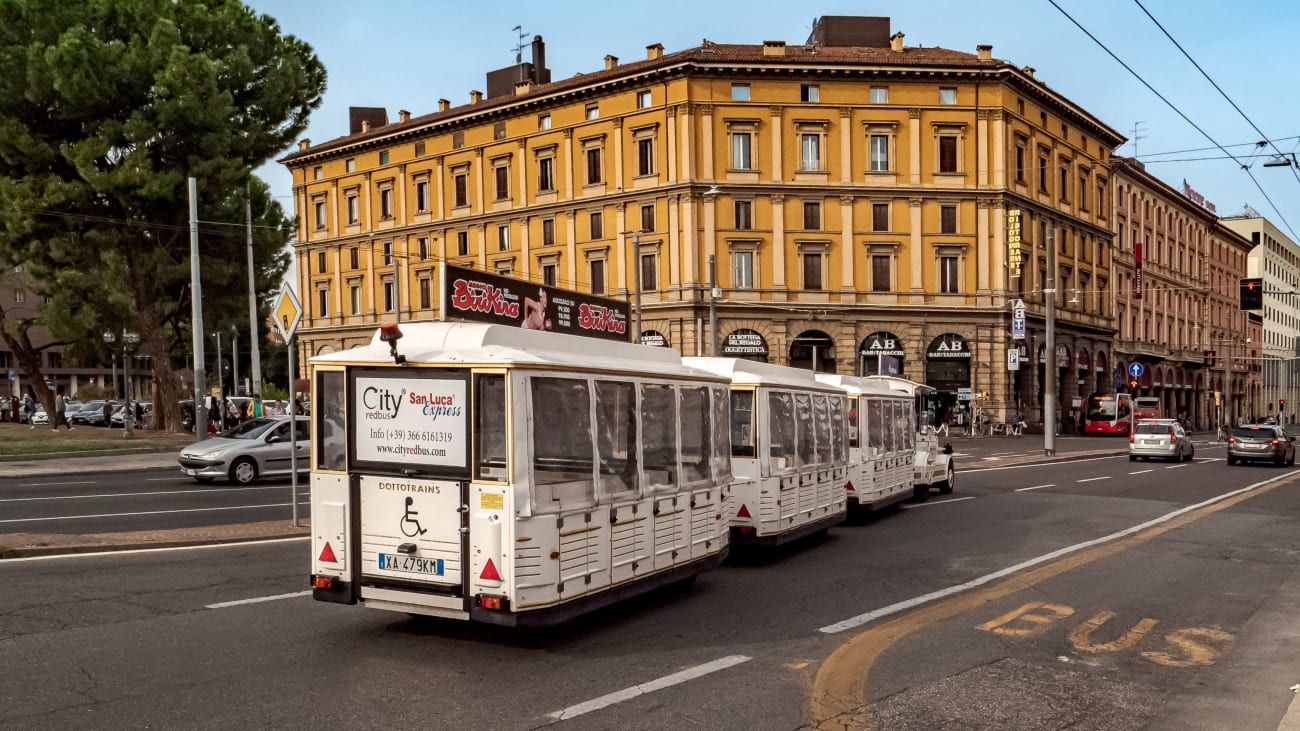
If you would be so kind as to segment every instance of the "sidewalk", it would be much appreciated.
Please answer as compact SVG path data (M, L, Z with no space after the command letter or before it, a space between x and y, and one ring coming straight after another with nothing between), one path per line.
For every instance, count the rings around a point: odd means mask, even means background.
M177 452L165 452L52 459L0 462L0 478L13 478L55 476L74 474L109 473L148 470L175 469L179 472Z

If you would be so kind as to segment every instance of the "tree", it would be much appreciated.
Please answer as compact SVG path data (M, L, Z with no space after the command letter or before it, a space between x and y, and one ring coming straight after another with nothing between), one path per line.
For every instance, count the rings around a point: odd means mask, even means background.
M305 129L309 113L320 105L326 73L307 43L281 33L275 21L232 0L89 0L72 4L58 0L9 0L0 4L0 260L26 263L50 302L42 313L53 334L93 350L102 330L134 329L141 335L139 352L149 358L154 376L156 425L179 429L181 385L176 372L190 343L188 176L198 178L204 320L213 330L230 325L247 306L243 221L245 195L251 199L255 226L255 273L264 308L286 269L291 220L251 171L285 148Z

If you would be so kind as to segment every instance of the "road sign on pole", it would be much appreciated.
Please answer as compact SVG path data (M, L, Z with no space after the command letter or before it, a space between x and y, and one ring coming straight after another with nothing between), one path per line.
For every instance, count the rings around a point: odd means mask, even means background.
M283 283L273 311L275 326L287 343L291 340L302 317L302 307L293 291L287 283Z
M1007 366L1009 371L1019 371L1019 349L1016 347L1009 347L1007 351Z
M1014 318L1012 324L1012 337L1016 340L1024 340L1026 337L1026 322L1024 318Z
M1136 378L1140 377L1144 372L1144 366L1138 362L1131 362L1128 368L1128 372L1131 377Z

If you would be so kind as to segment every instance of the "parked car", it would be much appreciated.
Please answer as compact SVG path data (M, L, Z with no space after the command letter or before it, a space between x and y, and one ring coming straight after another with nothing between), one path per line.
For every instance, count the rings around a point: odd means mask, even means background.
M49 425L49 420L48 415L43 404L36 404L36 409L31 418L31 425Z
M1278 465L1295 465L1295 437L1288 435L1282 426L1259 424L1235 427L1228 439L1227 464L1232 465L1249 461L1269 460Z
M215 436L188 446L181 450L178 460L183 473L201 482L224 478L239 484L247 484L261 476L280 476L291 474L291 454L297 450L299 474L310 470L310 419L302 416L296 418L296 440L291 442L289 436L291 416L276 416L249 420Z
M108 426L109 424L104 415L104 406L107 400L92 400L81 407L75 414L69 411L68 418L71 425L85 425ZM108 401L112 410L116 410L118 406L116 401Z
M1140 457L1148 460L1153 457L1171 459L1175 461L1191 460L1194 455L1194 449L1190 437L1179 422L1174 419L1145 419L1138 421L1129 437L1129 459L1134 462Z
M152 410L152 402L131 400L131 405L135 413L133 423L133 427L138 428L147 423ZM111 418L112 421L111 428L124 428L125 404L119 406L115 409Z

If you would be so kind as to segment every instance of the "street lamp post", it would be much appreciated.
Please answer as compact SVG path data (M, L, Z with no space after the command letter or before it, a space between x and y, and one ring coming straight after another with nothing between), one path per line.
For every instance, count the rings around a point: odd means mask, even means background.
M1055 456L1055 445L1057 386L1057 373L1055 331L1055 295L1056 257L1053 237L1049 235L1047 239L1047 277L1044 283L1044 292L1046 304L1045 320L1046 324L1044 402L1044 451L1046 456Z
M640 342L642 327L641 298L641 291L642 285L641 281L640 260L639 233L634 233L632 240L632 264L634 279L634 309L635 319L634 342Z
M223 430L226 425L227 411L225 404L224 377L221 337L221 333L219 331L214 334L217 344L217 354L216 371L218 384L217 389L217 398L214 407L218 409L218 417L216 420L222 425Z
M123 329L120 336L120 342L123 371L123 394L124 400L123 413L124 439L133 439L134 412L132 407L131 386L129 371L129 353L139 342L139 334ZM119 336L112 331L104 331L103 336L104 341L111 347L118 342ZM111 422L105 426L111 427Z

